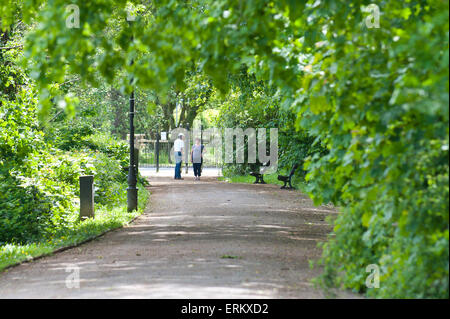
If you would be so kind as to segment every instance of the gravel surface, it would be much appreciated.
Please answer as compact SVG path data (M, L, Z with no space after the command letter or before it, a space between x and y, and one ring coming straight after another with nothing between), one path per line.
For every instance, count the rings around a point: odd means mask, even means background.
M331 229L325 222L325 216L337 213L330 207L315 207L307 196L297 192L281 190L275 185L228 184L210 176L198 182L189 177L182 181L175 181L168 177L155 177L150 179L151 202L145 213L129 226L109 233L93 241L63 252L12 268L0 274L0 298L227 298L324 298L323 293L312 286L309 280L318 274L318 269L310 270L308 260L321 256L316 243L324 240ZM339 297L352 298L357 296L342 292ZM79 275L79 288L72 280Z

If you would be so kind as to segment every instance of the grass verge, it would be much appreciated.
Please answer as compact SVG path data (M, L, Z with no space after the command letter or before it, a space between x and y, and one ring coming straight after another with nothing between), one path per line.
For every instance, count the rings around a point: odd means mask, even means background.
M67 229L60 231L49 240L40 242L23 245L15 244L6 244L0 247L0 272L12 266L48 255L61 250L76 246L100 236L107 232L121 227L127 224L143 213L149 199L149 191L142 185L139 186L138 210L133 212L127 212L127 207L126 202L124 205L110 209L103 206L96 208L95 217L76 223L73 228Z
M235 175L231 176L227 176L219 177L219 181L225 181L231 183L237 183L252 184L255 182L255 178L252 176L247 175L245 176L238 175ZM264 181L268 184L278 185L283 186L284 183L278 180L278 173L274 173L272 174L268 174L264 175ZM304 188L305 184L301 182L296 183L294 178L293 185L297 190L304 191Z

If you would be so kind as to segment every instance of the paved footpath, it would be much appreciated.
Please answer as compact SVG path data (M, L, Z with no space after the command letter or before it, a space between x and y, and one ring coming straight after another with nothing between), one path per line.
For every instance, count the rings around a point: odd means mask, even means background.
M316 246L318 241L325 240L330 228L324 221L325 216L337 213L329 207L315 207L308 197L297 192L281 190L275 185L228 184L210 176L200 182L188 177L183 181L175 181L168 177L152 177L151 182L151 202L145 213L129 226L109 233L91 242L60 253L12 268L0 275L0 298L236 298L324 298L322 292L314 289L310 281L319 271L310 269L308 260L320 257L320 250ZM79 288L68 288L65 283L76 275L75 269L79 269ZM350 294L342 293L340 297L355 297Z

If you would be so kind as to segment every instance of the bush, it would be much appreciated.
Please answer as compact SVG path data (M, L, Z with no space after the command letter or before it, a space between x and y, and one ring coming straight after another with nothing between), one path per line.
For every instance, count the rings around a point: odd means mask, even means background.
M35 187L22 187L17 179L0 174L0 246L4 243L10 242L24 243L22 242L33 241L43 237L53 226L51 215L52 211L52 206L50 200Z
M115 140L106 134L97 133L85 125L73 125L69 122L61 123L51 130L51 134L47 136L39 129L36 113L36 103L33 90L19 90L14 101L2 97L0 101L0 173L0 243L28 243L46 239L63 229L71 229L78 222L79 182L79 175L95 175L95 201L97 206L119 206L126 201L126 173L122 168L128 165L128 148L126 144Z
M56 226L67 224L69 219L67 215L70 211L70 189L66 194L67 186L54 179L43 178L46 174L48 166L52 158L44 155L43 150L45 146L43 138L43 133L39 131L36 118L36 106L33 89L18 89L14 100L9 100L4 95L0 97L0 229L0 242L20 242L31 241L51 233Z
M323 45L316 49L310 72L305 73L298 95L297 111L300 125L321 137L330 151L323 157L311 156L308 161L308 190L316 204L332 202L342 208L342 212L334 222L334 232L325 246L321 264L325 266L323 281L326 286L351 288L373 297L390 298L449 298L449 173L448 44L448 1L399 2L395 1L382 1L378 3L383 12L383 24L391 26L369 31L365 28L355 28L363 19L359 4L350 9L347 4L333 1L321 3L320 14L332 21L340 21L340 33L328 33L323 39ZM381 273L380 289L367 289L364 281L367 277L366 266L377 263ZM317 29L318 25L310 25L311 29ZM346 33L353 36L344 40Z

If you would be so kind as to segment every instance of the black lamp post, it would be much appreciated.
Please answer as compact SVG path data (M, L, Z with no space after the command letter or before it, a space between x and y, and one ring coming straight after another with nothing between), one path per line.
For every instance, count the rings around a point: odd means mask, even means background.
M185 147L186 151L185 151L187 156L186 157L185 169L185 173L188 174L189 161L190 147L190 127L188 123L186 126L187 133L185 139L186 137L185 143Z
M159 172L159 160L160 142L160 134L159 123L157 126L157 132L155 148L155 152L156 168L156 172Z
M134 143L135 139L134 132L135 99L134 88L130 95L129 102L130 107L129 111L129 115L130 133L129 137L130 153L130 159L128 177L127 199L127 203L128 211L130 212L138 209L138 199L137 178L137 169L135 161L135 147ZM133 85L133 76L130 83ZM133 41L133 35L130 40ZM135 62L132 60L131 65ZM132 20L128 20L130 22L130 26Z
M129 140L130 148L130 161L128 177L127 200L128 211L130 212L136 210L137 210L138 200L137 178L136 174L135 153L134 148L135 150L134 141L134 121L135 107L134 90L130 96L130 113L129 111L130 119L130 142Z
M202 147L203 145L203 124L201 124L200 129L201 133L200 131L201 135L201 138L200 136L201 142Z

